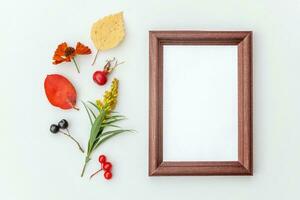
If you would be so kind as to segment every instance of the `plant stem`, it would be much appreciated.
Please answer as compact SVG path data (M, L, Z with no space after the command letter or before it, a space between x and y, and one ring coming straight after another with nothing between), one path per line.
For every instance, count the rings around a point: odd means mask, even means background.
M87 163L91 160L90 159L88 154L85 159L85 162L81 173L81 177L83 177L86 167Z
M78 111L80 111L78 110L80 109L75 106L73 106L73 110L74 109Z
M74 63L78 73L80 73L79 68L75 60L75 58L72 58L72 60Z
M99 53L99 49L98 49L95 56L93 61L92 64L93 66L97 58Z
M84 151L82 147L80 145L78 141L69 134L65 133L61 131L60 130L61 133L68 137L76 143L79 148L79 149L83 154L84 152Z
M101 169L98 170L90 176L90 179L101 171L103 170L101 166Z

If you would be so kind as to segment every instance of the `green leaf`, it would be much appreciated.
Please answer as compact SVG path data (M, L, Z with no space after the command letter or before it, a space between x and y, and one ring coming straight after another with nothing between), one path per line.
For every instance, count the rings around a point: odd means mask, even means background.
M125 116L121 115L109 115L109 118L119 118L117 117L127 118Z
M98 111L100 111L99 107L94 103L90 101L87 102L89 103L95 107Z
M91 108L87 107L92 114L94 118L95 119L96 119L96 115L94 113Z
M93 125L93 122L90 114L86 104L82 101L81 101L84 106L89 118L91 125Z
M120 118L120 119L106 120L107 121L103 122L103 126L109 125L115 123L119 121L125 120L125 118Z
M103 137L113 134L117 134L125 132L134 132L132 130L118 129L120 130L115 130L103 132L101 135L100 139Z
M119 128L121 127L116 125L110 124L104 124L101 126L102 128L109 127Z
M91 129L89 143L88 148L88 152L91 152L93 148L94 150L94 145L95 145L97 141L96 140L98 134L102 126L103 116L105 112L100 112L100 113L95 120L93 124Z
M102 122L101 127L96 137L97 138L98 138L103 134L103 130L108 127L118 128L122 128L121 127L114 124L112 123L114 122L108 123L106 123ZM116 120L113 122L122 121L120 120Z
M104 128L102 127L101 127L96 137L96 140L100 138L100 136L103 132Z
M119 120L124 120L128 118L125 117L110 117L105 119L107 120L104 122L110 122L110 121L118 119Z
M110 131L103 133L103 134L95 146L94 150L95 149L101 144L112 137L125 132L132 132L132 130L113 130L115 131Z

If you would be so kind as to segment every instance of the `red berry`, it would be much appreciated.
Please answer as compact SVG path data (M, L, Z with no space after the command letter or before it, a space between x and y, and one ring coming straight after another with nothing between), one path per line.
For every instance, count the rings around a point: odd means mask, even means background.
M96 71L95 73L94 71L93 78L94 82L95 82L99 85L104 85L107 81L107 72L105 71Z
M108 180L112 178L112 173L109 171L105 171L104 176L104 178Z
M103 163L102 164L106 162L106 156L104 155L100 155L98 159L99 163Z
M112 164L109 162L105 162L107 163L103 163L103 169L106 171L110 171L112 167Z

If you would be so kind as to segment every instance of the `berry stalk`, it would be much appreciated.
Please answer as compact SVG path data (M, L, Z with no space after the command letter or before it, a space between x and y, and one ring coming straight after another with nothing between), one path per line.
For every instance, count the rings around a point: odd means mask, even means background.
M60 133L68 137L76 143L79 149L83 154L84 152L84 151L79 142L73 137L71 135L68 129L69 124L67 120L66 119L62 119L62 120L57 123L59 124L52 124L50 127L50 132L54 134ZM61 131L61 129L65 130L68 132Z
M103 170L102 166L101 169L98 170L90 176L90 179L101 171Z
M84 152L84 151L79 142L73 137L69 134L65 133L61 131L60 130L61 133L68 137L76 143L79 149L83 154Z

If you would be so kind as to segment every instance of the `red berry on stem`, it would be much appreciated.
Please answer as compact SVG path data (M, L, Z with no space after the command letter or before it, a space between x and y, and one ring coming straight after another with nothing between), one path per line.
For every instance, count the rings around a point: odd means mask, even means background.
M105 71L96 71L95 73L94 71L93 78L94 82L98 84L99 85L104 85L107 81L107 72Z
M108 180L112 178L112 173L109 171L105 171L104 176L104 178Z
M103 169L106 171L110 171L112 167L112 164L109 162L107 162L103 164Z
M106 161L106 156L104 155L100 155L98 159L99 163L104 164Z
M107 60L107 62L104 67L102 71L98 71L94 72L93 76L93 80L99 85L105 85L105 84L107 81L107 77L114 69L115 68L119 65L123 63L124 62L118 63L118 61L114 58L110 60Z

